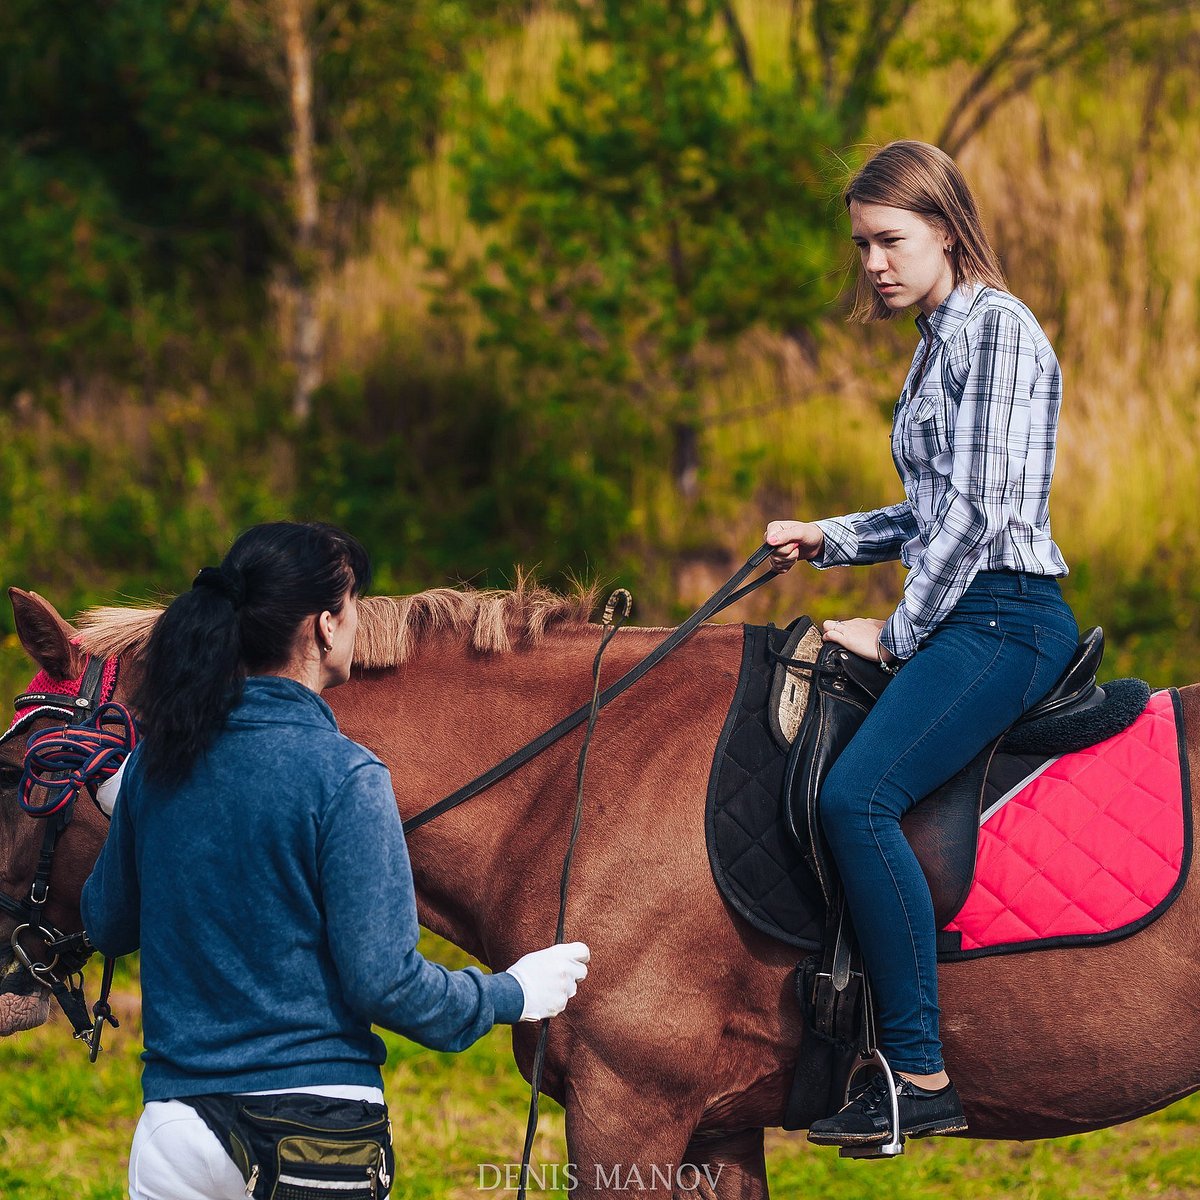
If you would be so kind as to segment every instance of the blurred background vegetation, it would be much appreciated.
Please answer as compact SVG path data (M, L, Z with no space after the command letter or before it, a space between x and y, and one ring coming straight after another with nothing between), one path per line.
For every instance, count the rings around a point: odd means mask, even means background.
M1066 381L1053 527L1073 569L1065 589L1082 622L1104 624L1110 644L1106 673L1180 684L1200 677L1200 439L1200 173L1200 17L1191 0L343 0L8 0L0 9L0 560L4 582L39 590L68 615L91 603L176 593L248 523L284 517L331 519L363 537L377 561L381 591L410 591L457 581L502 585L519 563L560 584L577 574L633 586L643 624L679 620L757 546L767 519L840 513L897 498L886 429L916 334L909 322L854 328L845 322L852 255L839 189L872 147L901 136L935 141L960 158L1012 281L1056 344ZM1197 1194L1194 1098L1126 1128L1034 1146L960 1144L922 1148L907 1168L864 1172L773 1132L772 1181L799 1193L853 1197L954 1195L1062 1197ZM7 1100L0 1108L0 1193L31 1199L123 1196L123 1159L138 1105L136 984L123 973L120 1029L98 1071L71 1057L62 1025L0 1045ZM459 1066L390 1038L389 1085L403 1129L406 1195L478 1195L477 1164L518 1150L523 1088L498 1030ZM887 613L900 591L898 566L791 575L730 615L749 620ZM12 696L31 674L6 605L0 613L0 681ZM551 1110L541 1161L563 1161L560 1115Z
M1200 20L1194 3L1163 0L687 0L117 0L82 6L59 0L9 0L0 12L0 551L4 582L40 590L68 615L88 603L177 592L249 522L282 517L331 519L359 534L378 560L381 590L409 591L456 581L502 584L521 563L555 584L574 574L633 585L643 623L678 620L757 545L766 519L848 511L896 499L886 428L916 333L906 319L881 328L846 325L851 248L838 190L871 147L900 136L935 140L957 156L975 189L1014 288L1041 319L1063 362L1066 393L1052 515L1072 572L1065 589L1081 620L1109 631L1108 674L1140 673L1160 685L1197 677L1200 338L1200 175ZM740 619L887 613L902 579L891 564L868 571L795 572L745 605ZM0 615L0 675L12 691L29 675L6 608Z

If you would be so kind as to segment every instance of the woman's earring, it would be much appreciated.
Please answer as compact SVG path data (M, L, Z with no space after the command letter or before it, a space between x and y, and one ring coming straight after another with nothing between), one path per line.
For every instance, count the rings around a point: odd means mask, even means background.
M326 644L323 648L326 653L332 652L333 648L334 648L332 644Z

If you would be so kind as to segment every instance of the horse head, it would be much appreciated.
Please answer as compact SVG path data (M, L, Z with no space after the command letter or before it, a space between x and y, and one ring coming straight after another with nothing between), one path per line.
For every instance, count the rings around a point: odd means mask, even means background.
M64 723L67 709L86 674L90 657L82 648L76 631L50 603L35 593L9 588L19 641L39 669L32 690L48 694L47 703L22 704L7 733L0 735L0 1037L45 1023L49 1012L50 990L21 959L14 944L14 931L29 925L28 907L50 824L62 825L53 844L49 878L37 925L67 934L82 930L79 908L82 886L98 855L108 828L106 818L93 803L76 804L65 825L55 817L39 820L22 811L17 798L29 736ZM17 936L25 957L39 963L54 959L32 927ZM115 665L103 674L107 688L128 692L127 680L116 681Z

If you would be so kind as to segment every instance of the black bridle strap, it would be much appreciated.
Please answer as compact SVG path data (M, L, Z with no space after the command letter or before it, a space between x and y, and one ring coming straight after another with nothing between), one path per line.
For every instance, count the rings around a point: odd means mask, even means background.
M119 1022L112 1012L109 1001L114 975L115 959L106 955L104 962L100 994L98 1000L91 1006L94 1018L88 1043L90 1062L96 1063L101 1047L101 1036L105 1023L111 1024L114 1028L119 1028Z
M0 892L0 908L35 928L41 928L41 914L48 897L50 875L58 838L66 824L57 816L46 824L33 880L27 897L23 902Z
M769 570L744 587L738 586L773 553L775 547L764 543L728 581L648 655L600 694L597 708L603 708L635 683L692 634L701 623L775 577L775 571ZM402 826L406 835L484 791L525 764L587 720L594 706L588 702L525 746L450 795L405 821Z

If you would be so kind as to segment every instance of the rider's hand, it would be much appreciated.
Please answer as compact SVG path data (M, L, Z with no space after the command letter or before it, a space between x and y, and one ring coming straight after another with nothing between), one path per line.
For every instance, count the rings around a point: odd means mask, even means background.
M508 969L508 973L518 979L525 997L525 1003L520 1020L535 1021L561 1013L570 998L576 994L578 981L586 977L590 951L587 945L581 942L557 944L525 955Z
M855 618L847 620L827 620L823 622L823 640L843 645L848 651L873 662L891 663L894 657L879 642L880 633L885 622L870 618Z
M763 541L777 548L768 561L771 567L777 573L788 571L798 560L808 561L817 557L824 549L824 535L819 526L811 522L783 520L768 522Z

